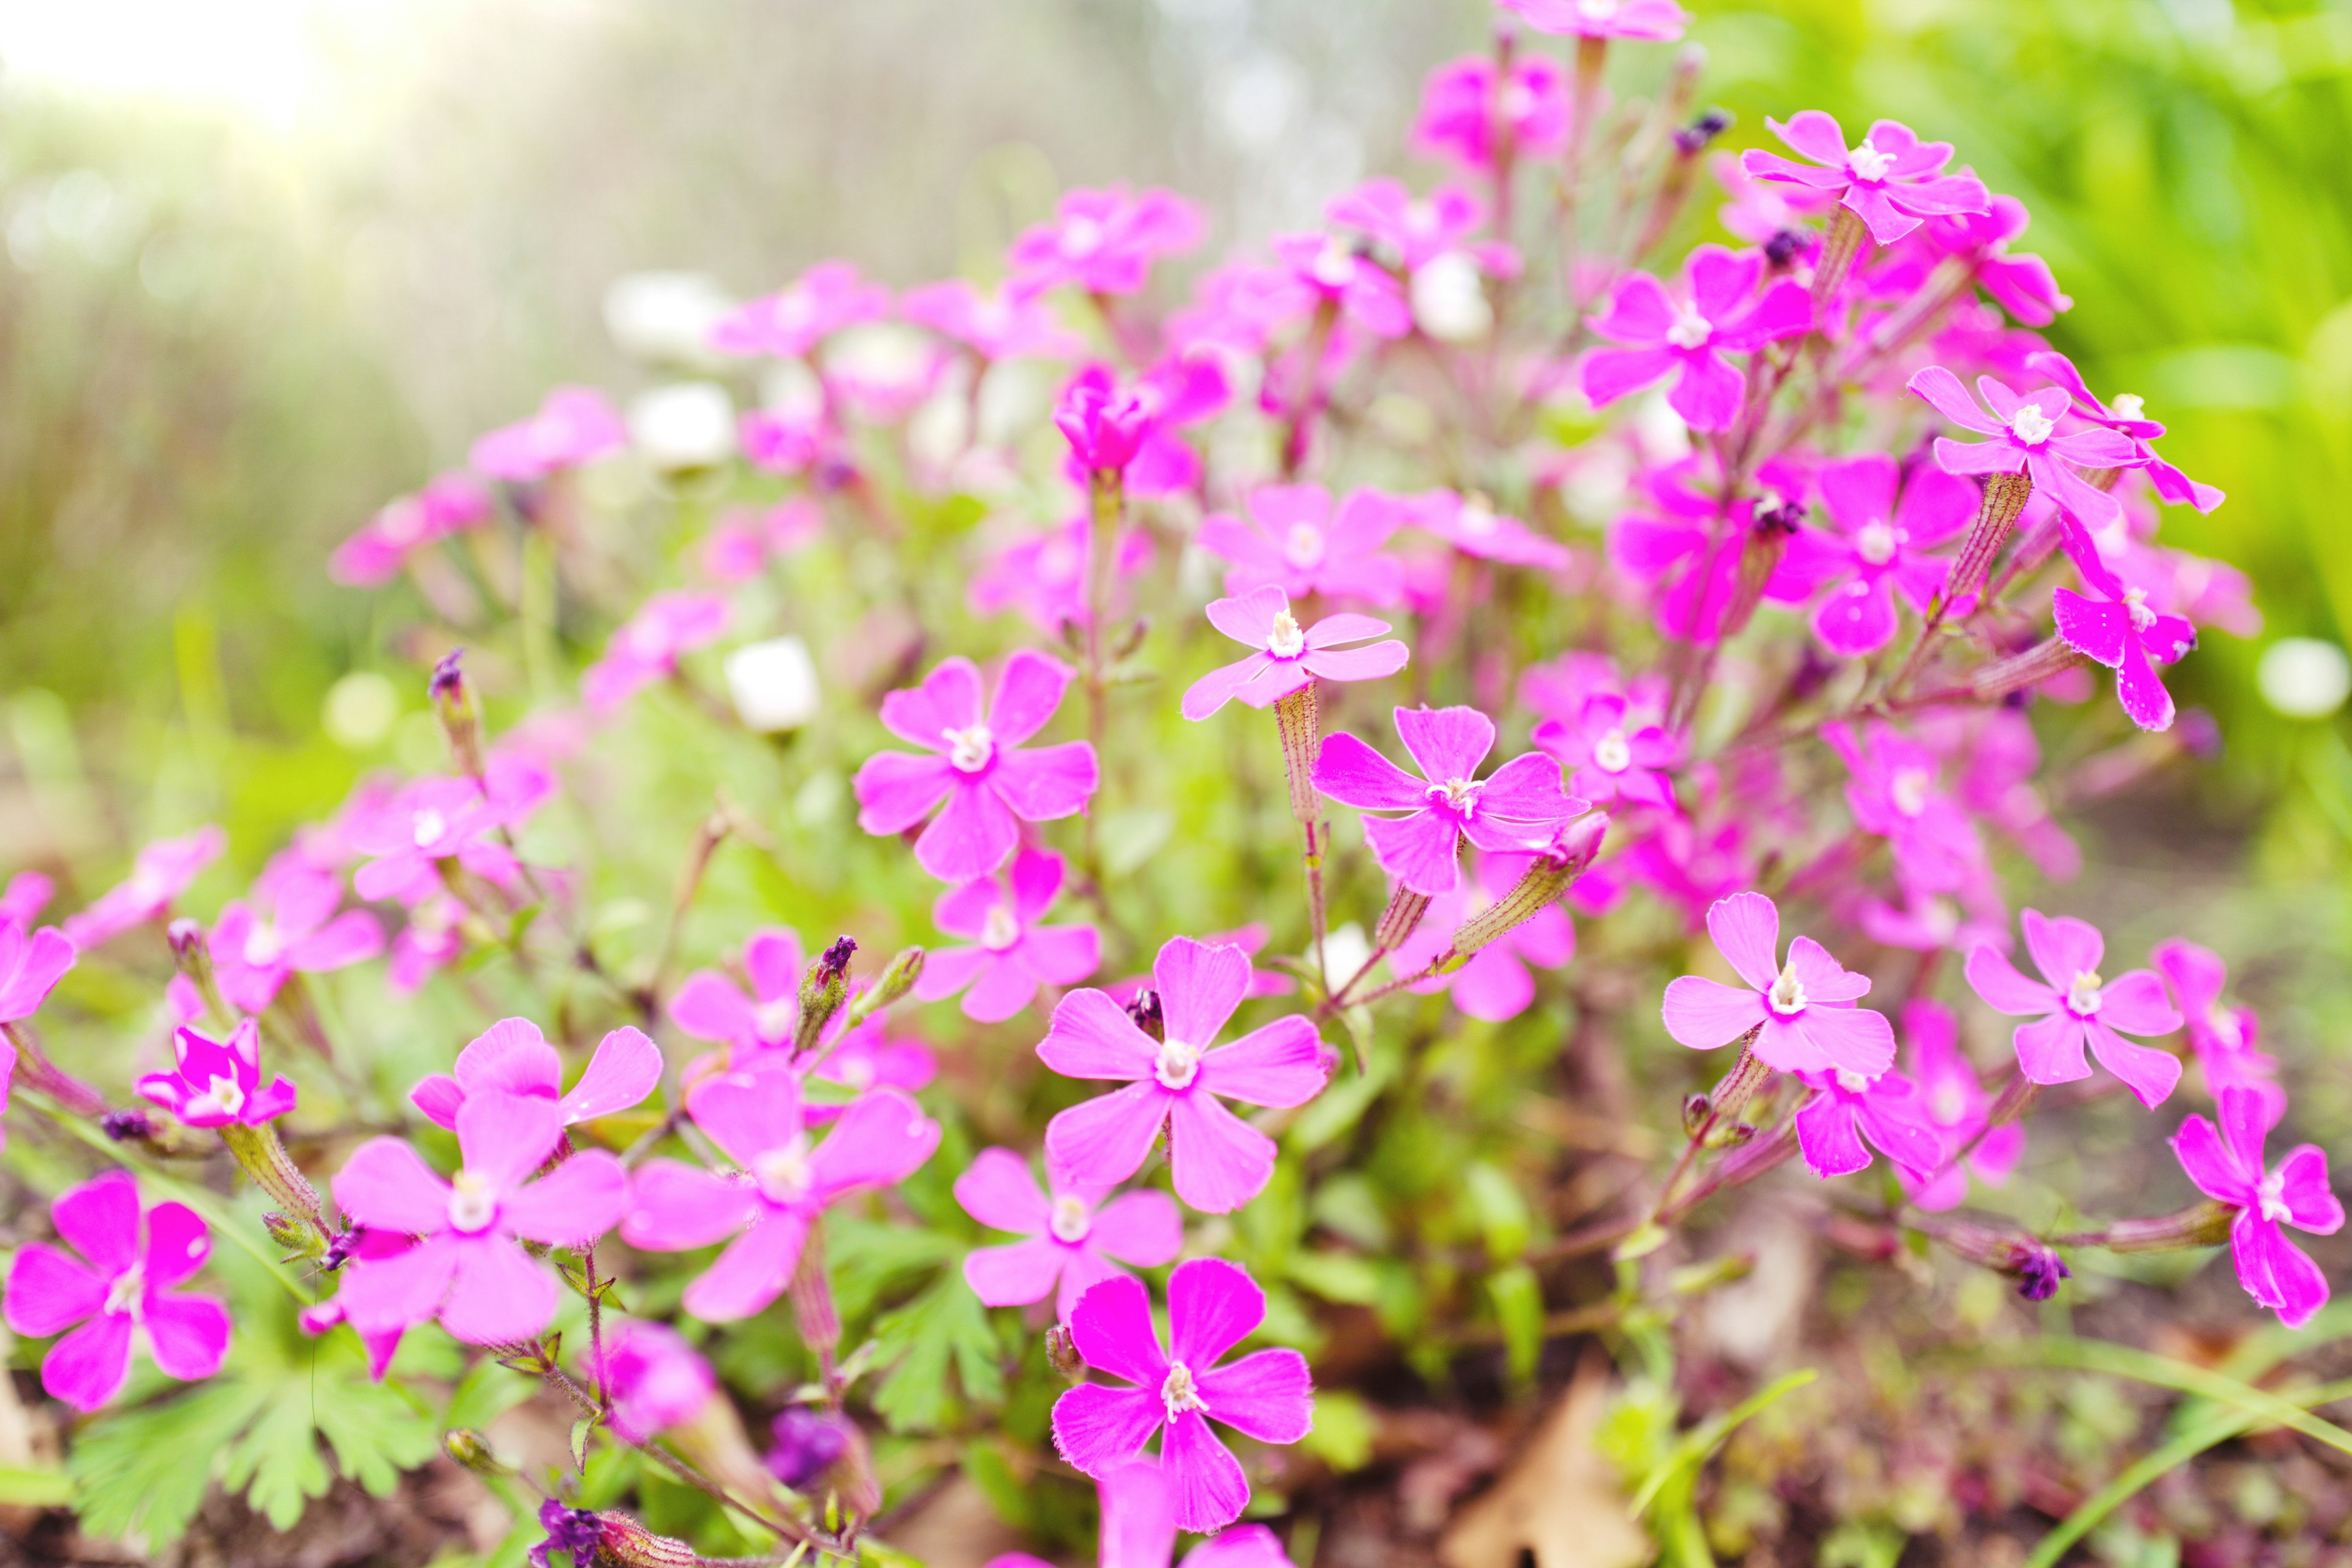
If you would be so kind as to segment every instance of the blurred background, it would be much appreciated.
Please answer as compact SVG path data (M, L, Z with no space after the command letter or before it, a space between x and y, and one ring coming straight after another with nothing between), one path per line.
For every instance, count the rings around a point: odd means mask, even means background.
M1221 216L1204 260L1316 218L1324 199L1362 174L1411 168L1402 141L1423 71L1487 38L1484 0L0 0L0 866L90 857L113 866L142 836L219 817L254 857L336 796L422 694L413 670L390 663L397 704L327 704L336 680L388 658L369 596L326 582L324 553L382 502L460 458L473 434L526 413L551 382L593 381L625 396L645 383L606 330L606 288L624 273L686 268L735 298L777 287L814 259L843 254L892 284L990 269L1008 239L1067 185L1123 178L1180 186ZM2217 0L1697 0L1692 38L1709 52L1708 98L1738 114L1732 145L1763 139L1762 117L1813 104L1907 119L2031 206L2029 236L2077 303L2051 333L2103 389L2136 389L2173 428L2166 454L2231 496L2210 520L2176 509L2166 539L2252 572L2267 628L2250 641L2210 634L2177 685L2221 719L2229 753L2170 830L2332 894L2352 825L2352 764L2331 721L2283 718L2258 698L2257 658L2280 636L2341 639L2352 614L2352 5Z

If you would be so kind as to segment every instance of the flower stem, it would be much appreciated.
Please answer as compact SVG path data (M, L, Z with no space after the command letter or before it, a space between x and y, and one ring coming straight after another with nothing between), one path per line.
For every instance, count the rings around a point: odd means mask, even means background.
M219 1129L224 1146L259 1187L290 1214L301 1216L324 1236L331 1234L323 1218L320 1197L286 1150L272 1122L255 1126L231 1123Z
M1324 955L1328 918L1323 880L1323 839L1319 796L1312 785L1311 772L1319 746L1319 715L1317 686L1312 682L1276 701L1276 715L1287 780L1291 810L1302 831L1313 961L1318 984L1327 996L1331 993Z

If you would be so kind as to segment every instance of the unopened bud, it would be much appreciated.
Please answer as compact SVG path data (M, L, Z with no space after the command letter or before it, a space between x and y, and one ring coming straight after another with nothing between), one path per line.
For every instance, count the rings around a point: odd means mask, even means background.
M281 1213L272 1210L261 1215L265 1230L275 1243L287 1249L302 1251L307 1257L320 1245L315 1232Z
M1686 1136L1696 1137L1705 1124L1711 1108L1710 1097L1703 1092L1694 1092L1686 1097L1682 1106L1682 1121Z
M1062 1324L1056 1323L1048 1327L1045 1334L1044 1344L1049 1364L1057 1374L1074 1384L1084 1380L1087 1369L1069 1330Z
M166 929L166 936L175 964L185 973L192 964L208 962L208 949L203 926L194 919L181 917L171 921Z
M1149 617L1138 617L1122 636L1113 650L1113 661L1124 660L1139 650L1148 637L1150 629Z
M853 1022L858 1021L889 1005L908 994L920 977L927 961L927 951L919 946L908 946L895 954L879 976L858 997L853 1006Z
M2071 1270L2048 1243L2021 1232L2001 1230L1969 1221L1921 1220L1914 1222L1916 1226L1961 1258L2017 1279L2020 1295L2035 1302L2052 1298L2061 1281L2071 1277Z
M1734 118L1728 111L1719 109L1711 109L1675 133L1674 140L1676 151L1684 158L1694 157L1731 126Z
M144 1111L137 1110L119 1110L107 1111L100 1120L100 1129L110 1140L117 1142L144 1142L152 1141L156 1133L153 1124Z
M1944 592L1942 602L1947 605L1980 590L1992 560L2009 536L2032 493L2032 484L2029 473L1995 473L1986 477L1979 507Z
M1775 232L1765 243L1762 248L1769 268L1775 272L1785 271L1803 254L1810 242L1806 235L1795 230L1783 228Z
M809 965L798 994L800 1013L794 1044L795 1051L805 1051L814 1047L843 1004L847 993L847 968L857 943L846 935L837 938Z
M509 1473L509 1468L497 1458L481 1434L473 1428L451 1428L444 1435L444 1448L450 1458L465 1468L484 1476L497 1476Z
M1401 885L1394 891L1376 927L1373 936L1374 948L1381 952L1391 952L1410 937L1420 922L1432 900L1431 895L1421 894Z
M1506 894L1458 927L1436 966L1444 973L1555 901L1596 858L1610 824L1606 813L1588 813L1562 826L1549 845L1538 852L1517 881Z
M436 664L428 684L428 695L456 764L465 775L479 778L484 772L479 745L478 723L472 692L462 673L463 647L453 648Z
M2082 655L2060 637L2054 636L2019 653L1982 665L1969 675L1969 692L1979 701L1990 701L2023 692L2053 678L2081 661Z
M2221 1245L2230 1240L2232 1225L2241 1211L2238 1206L2209 1199L2170 1215L2117 1221L2100 1230L2068 1236L2063 1239L2070 1245L2099 1247L2113 1252L2126 1253L2194 1249Z
M1805 514L1802 503L1791 500L1766 504L1760 500L1753 511L1738 561L1737 580L1721 621L1721 636L1727 639L1745 628Z
M704 1561L686 1542L654 1533L635 1519L614 1510L587 1515L596 1526L596 1537L589 1550L592 1556L601 1548L603 1557L625 1568L695 1568Z
M1161 997L1157 990L1147 987L1138 992L1126 1006L1127 1014L1140 1030L1155 1041L1165 1041L1165 1026Z

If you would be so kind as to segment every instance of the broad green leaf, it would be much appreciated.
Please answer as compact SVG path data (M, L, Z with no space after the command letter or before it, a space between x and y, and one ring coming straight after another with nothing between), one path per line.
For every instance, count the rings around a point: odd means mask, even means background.
M937 1430L955 1409L949 1373L955 1372L967 1396L978 1404L994 1404L1003 1397L1003 1377L997 1359L1001 1351L987 1312L957 1270L950 1270L912 1301L882 1316L876 1323L878 1361L892 1367L876 1389L873 1406L893 1431Z

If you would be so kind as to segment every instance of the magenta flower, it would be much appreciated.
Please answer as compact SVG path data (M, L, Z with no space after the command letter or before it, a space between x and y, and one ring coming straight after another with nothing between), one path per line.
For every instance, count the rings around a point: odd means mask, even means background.
M1957 1019L1948 1006L1922 996L1904 1005L1903 1030L1909 1050L1910 1077L1918 1092L1917 1108L1948 1152L1976 1144L1965 1159L1918 1175L1903 1172L1904 1184L1916 1205L1928 1212L1944 1212L1966 1201L1970 1173L1991 1187L2005 1184L2022 1153L2026 1139L2023 1124L2012 1121L1977 1136L1987 1121L1995 1097L1984 1089L1975 1068L1959 1047Z
M425 777L408 783L381 811L354 822L348 832L352 847L370 858L353 874L352 888L362 899L420 902L445 889L439 863L453 859L467 871L501 887L513 887L519 879L519 863L512 850L490 835L517 819L524 808L520 801L486 793L476 780L461 777Z
M1746 990L1693 974L1676 978L1665 989L1662 1012L1666 1031L1677 1043L1695 1049L1714 1049L1757 1030L1751 1049L1759 1060L1778 1070L1792 1073L1846 1072L1867 1081L1889 1070L1895 1055L1893 1030L1884 1014L1853 1005L1873 986L1869 977L1844 970L1826 950L1808 936L1792 939L1785 967L1779 960L1780 919L1776 904L1762 893L1745 891L1716 901L1706 912L1706 926L1717 948L1746 984Z
M424 897L407 910L407 920L392 939L386 977L390 989L403 996L413 994L435 973L462 954L466 941L460 929L466 911L452 895L441 893Z
M217 826L208 826L179 837L154 841L140 849L129 878L62 922L63 933L78 952L86 953L142 923L162 918L204 868L218 858L227 844L225 833Z
M2184 1018L2191 1047L2204 1070L2208 1092L2218 1100L2224 1087L2246 1088L2262 1096L2274 1121L2285 1111L2286 1093L2274 1080L2278 1061L2258 1049L2259 1018L2250 1006L2223 1007L2219 1001L2227 982L2227 966L2217 952L2177 937L2158 943L2151 953L2152 964L2166 982Z
M750 1317L766 1308L789 1285L811 1226L828 1205L854 1190L898 1184L925 1163L939 1144L941 1130L905 1093L891 1088L863 1096L842 1113L822 1142L811 1143L798 1074L781 1061L758 1060L698 1081L688 1094L688 1114L739 1169L721 1174L669 1159L650 1160L636 1174L633 1204L620 1225L623 1239L642 1250L685 1251L734 1237L710 1267L686 1287L682 1300L687 1310L710 1322Z
M1617 287L1606 310L1589 322L1597 334L1626 346L1594 350L1581 363L1581 388L1596 408L1675 376L1666 401L1695 431L1727 429L1738 416L1745 394L1745 378L1726 354L1756 351L1768 342L1804 333L1812 324L1812 304L1805 288L1786 278L1774 279L1758 294L1767 264L1761 251L1733 252L1720 246L1701 245L1686 259L1678 295L1648 273L1633 273Z
M486 434L474 443L467 458L471 468L485 475L511 482L528 483L543 479L560 470L576 468L625 449L629 442L626 426L602 392L586 387L562 386L551 390L533 416Z
M0 921L10 922L28 931L54 895L54 881L45 874L29 870L15 874L0 890Z
M280 1074L263 1086L260 1074L258 1032L254 1018L240 1019L226 1042L184 1026L174 1033L175 1071L142 1075L133 1087L140 1097L170 1111L179 1121L189 1127L258 1126L293 1110L297 1101L296 1085Z
M1041 986L1066 987L1089 977L1099 964L1100 946L1097 928L1085 924L1047 927L1037 923L1059 893L1066 870L1062 856L1024 847L1006 869L950 889L935 901L933 918L940 931L974 941L978 945L931 951L913 991L919 1000L940 1001L962 992L961 1012L977 1022L994 1023L1009 1019L1031 1003Z
M1015 1243L977 1248L966 1255L962 1272L976 1295L989 1306L1025 1305L1054 1296L1058 1321L1067 1323L1079 1299L1089 1287L1121 1273L1118 1264L1151 1268L1171 1262L1183 1247L1182 1218L1175 1202L1158 1191L1139 1188L1111 1197L1108 1187L1078 1184L1050 1171L1052 1195L1040 1187L1026 1161L1008 1148L983 1149L955 1182L955 1195L965 1211L983 1226L1027 1237Z
M1416 271L1441 255L1459 251L1484 253L1476 258L1501 262L1500 247L1473 246L1470 239L1486 221L1486 204L1475 193L1457 185L1442 185L1423 198L1415 198L1404 183L1388 175L1368 180L1328 203L1325 216L1332 223L1354 228L1389 246L1407 271Z
M1051 720L1075 671L1045 654L1023 648L1007 659L983 720L982 674L970 659L955 656L936 666L919 687L892 691L881 702L881 721L897 736L931 750L931 756L887 751L869 756L854 779L861 828L871 834L898 834L931 818L914 847L916 860L933 877L952 883L967 882L996 869L1018 842L1017 822L1056 819L1082 811L1098 785L1097 762L1091 743L1076 742L1025 750L1018 749Z
M1748 174L1762 180L1799 184L1811 191L1836 194L1839 204L1860 216L1876 243L1886 246L1912 232L1927 217L1987 210L1990 198L1982 184L1971 174L1941 175L1953 150L1948 143L1918 142L1911 129L1892 121L1876 121L1858 146L1848 150L1839 121L1820 110L1804 110L1791 117L1785 125L1767 118L1766 124L1783 142L1818 168L1758 149L1743 153L1740 164Z
M2061 290L2047 263L2039 255L2009 253L2009 244L2022 235L2030 220L2024 205L2011 195L1992 195L1984 212L1933 217L1927 222L1926 230L1936 250L1966 262L1973 282L2021 323L2033 327L2046 326L2060 313L2071 309L2073 300ZM1925 266L1912 286L1926 283Z
M2050 377L2068 393L2071 413L2085 422L2116 432L2130 440L2158 496L2168 503L2193 505L2200 512L2210 512L2227 498L2221 489L2191 479L2178 468L2158 458L2150 442L2165 432L2162 424L2145 418L2140 398L2135 395L2120 395L2111 405L2095 397L2071 359L2053 351L2043 350L2028 355L2024 363L2029 369Z
M2068 646L2115 671L2117 702L2141 730L2158 731L2170 729L2176 713L2174 700L2155 670L2155 665L2175 663L2196 645L2196 629L2185 617L2151 609L2143 588L2124 586L2070 519L2067 524L2067 550L2085 584L2103 596L2095 600L2062 587L2053 591L2052 608L2056 633Z
M1065 625L1085 626L1092 616L1086 600L1086 576L1092 546L1089 519L1082 512L1061 524L1017 536L993 551L968 584L966 599L975 614L989 615L1015 607L1041 632L1057 636ZM1142 571L1153 559L1153 546L1148 530L1129 527L1119 537L1113 566L1112 612L1118 614L1127 596L1120 583Z
M1558 61L1539 52L1515 52L1502 73L1491 55L1468 56L1436 68L1428 76L1411 139L1417 153L1450 161L1472 174L1489 174L1507 149L1512 156L1545 157L1565 146L1568 121L1567 78Z
M582 693L590 709L601 714L610 714L638 691L675 674L680 655L716 641L726 630L730 606L723 595L668 591L650 596L631 619L614 633L604 658L583 673Z
M2106 525L2121 514L2116 497L2087 483L2070 464L2095 469L2131 466L2140 461L2129 439L2099 426L2062 433L2058 421L2069 413L2069 396L2063 387L2048 386L2022 397L1992 375L1978 376L1977 387L1993 414L1990 417L1968 394L1954 373L1937 364L1917 371L1906 384L1955 425L1994 438L1969 444L1938 437L1935 444L1935 458L1945 471L1958 475L2025 472L2035 489L2050 493L2063 508L2093 526Z
M1053 221L1032 226L1017 238L1010 253L1009 293L1026 299L1066 283L1090 293L1117 296L1137 293L1145 286L1153 261L1193 248L1206 229L1197 207L1179 195L1158 187L1133 194L1123 184L1099 189L1074 189L1062 195Z
M663 1431L692 1421L718 1393L717 1378L706 1361L682 1335L664 1323L633 1319L606 1333L604 1375L614 1400L610 1424L614 1433L628 1443L643 1445Z
M460 1110L471 1096L489 1091L555 1101L561 1113L559 1125L563 1128L637 1107L658 1087L665 1063L658 1047L643 1032L629 1025L614 1029L602 1038L590 1062L571 1092L562 1090L562 1061L536 1024L524 1017L510 1017L493 1024L459 1052L453 1074L430 1074L411 1089L410 1101L430 1121L445 1129L458 1130Z
M1097 369L1091 374L1082 373L1066 386L1052 415L1055 426L1069 444L1075 463L1089 472L1123 472L1133 462L1152 432L1160 413L1158 402L1139 388L1120 390L1108 371Z
M1257 1194L1273 1174L1274 1141L1228 1110L1218 1096L1258 1106L1289 1108L1306 1104L1323 1089L1337 1058L1309 1019L1297 1014L1278 1018L1221 1047L1213 1042L1251 988L1251 967L1242 949L1175 937L1160 949L1152 972L1164 1025L1161 1039L1147 1034L1119 1004L1097 988L1073 990L1058 1004L1037 1054L1046 1066L1069 1078L1126 1081L1129 1086L1065 1110L1052 1119L1045 1137L1049 1163L1070 1181L1106 1190L1139 1170L1164 1126L1175 1193L1187 1205L1204 1213L1230 1213Z
M1856 921L1868 939L1889 946L1924 952L1948 950L1964 954L1987 942L2005 950L2013 940L2007 928L2007 911L1989 888L1972 886L1964 897L1967 907L1907 886L1903 890L1905 903L1899 908L1875 896L1864 899L1856 912Z
M1851 775L1844 794L1858 829L1886 838L1902 882L1927 893L1954 892L1970 884L1984 868L1984 849L1968 813L1938 783L1943 759L1934 749L1880 720L1860 733L1843 721L1822 727L1822 737L1846 764Z
M1183 1531L1213 1531L1237 1520L1251 1494L1241 1466L1207 1424L1213 1419L1261 1442L1287 1445L1301 1440L1312 1428L1312 1384L1306 1359L1293 1349L1263 1349L1221 1368L1217 1361L1258 1327L1265 1316L1265 1294L1242 1267L1221 1259L1199 1258L1179 1266L1168 1281L1169 1340L1164 1352L1153 1323L1147 1289L1133 1277L1118 1276L1096 1285L1078 1300L1068 1323L1076 1347L1087 1364L1135 1385L1124 1388L1084 1383L1062 1394L1052 1413L1055 1445L1065 1459L1087 1475L1100 1477L1141 1454L1155 1433L1161 1438L1159 1466L1172 1498L1176 1525Z
M615 1157L601 1149L574 1152L536 1181L531 1175L559 1148L566 1111L551 1095L485 1089L467 1093L454 1118L463 1165L450 1181L436 1175L405 1141L383 1135L356 1149L332 1181L333 1198L347 1216L362 1226L415 1236L419 1245L391 1257L354 1263L340 1294L347 1320L362 1336L414 1327L435 1317L454 1338L473 1344L509 1343L535 1337L553 1320L559 1293L553 1275L523 1249L523 1241L583 1250L620 1220L629 1205L629 1177Z
M1803 527L1790 542L1769 590L1776 599L1795 602L1827 587L1812 616L1812 627L1824 647L1843 658L1862 658L1885 647L1898 629L1895 593L1923 616L1945 584L1951 562L1924 553L1967 530L1979 506L1979 491L1970 481L1935 468L1917 468L1904 483L1898 463L1885 454L1871 453L1827 463L1816 476L1825 509L1837 532Z
M900 296L899 316L964 345L981 359L989 363L1019 358L1075 359L1086 353L1086 340L1059 322L1051 310L1034 300L1017 298L1005 289L985 293L961 279L916 287Z
M2274 1310L2287 1328L2302 1328L2330 1298L2330 1286L2319 1268L2284 1236L2282 1222L2313 1235L2332 1235L2345 1224L2345 1208L2330 1189L2326 1152L2308 1142L2295 1147L2274 1169L2266 1165L2264 1144L2279 1117L2256 1092L2233 1086L2221 1092L2219 1129L2203 1115L2189 1115L2170 1142L2189 1180L2209 1197L2240 1209L2231 1227L2232 1256L2242 1283L2258 1304Z
M728 1046L745 1055L788 1049L793 1039L799 1016L798 986L805 957L798 935L786 927L765 927L751 932L742 946L741 965L750 993L719 970L705 969L690 973L671 997L667 1009L674 1025L691 1037Z
M1097 1568L1171 1568L1178 1533L1171 1485L1155 1459L1138 1459L1114 1468L1097 1480L1100 1517ZM1182 1557L1182 1568L1296 1568L1274 1531L1263 1524L1230 1526L1202 1541ZM983 1568L1055 1568L1027 1552L1011 1552L992 1558Z
M356 910L336 914L343 895L341 879L335 873L311 869L297 861L280 860L257 880L248 900L232 901L223 909L207 941L222 994L233 1006L255 1015L268 1008L290 973L331 972L380 955L385 945L383 929L371 913Z
M1203 946L1234 945L1253 960L1267 944L1270 929L1261 921L1226 931L1208 933L1198 939ZM1276 970L1252 967L1246 996L1250 998L1290 994L1297 987L1291 976ZM1124 1008L1151 990L1152 977L1148 973L1127 976L1101 988Z
M1675 805L1673 784L1665 771L1678 762L1681 747L1675 738L1655 723L1633 723L1624 696L1601 691L1585 699L1573 724L1554 717L1539 721L1531 732L1532 742L1570 772L1569 786L1577 796L1597 805L1618 800L1671 809Z
M1989 945L1973 950L1965 963L1966 978L1982 1000L1999 1013L2034 1017L2013 1031L2020 1069L2029 1081L2047 1085L2078 1080L2091 1076L2084 1047L2150 1110L2168 1097L2182 1072L2179 1060L2166 1051L2128 1042L2123 1035L2164 1036L2180 1028L2182 1020L2168 1004L2162 981L2149 969L2132 970L2107 982L2097 973L2104 951L2104 936L2088 922L2070 917L2047 918L2030 907L2021 916L2025 946L2043 980L2027 979L2007 958Z
M1834 1069L1794 1075L1813 1092L1793 1116L1802 1158L1816 1175L1824 1179L1862 1170L1872 1163L1865 1142L1886 1154L1902 1172L1924 1180L1937 1170L1942 1159L1940 1141L1929 1124L1913 1082L1892 1068L1874 1077Z
M403 1255L416 1247L415 1238L401 1233L352 1226L338 1237L331 1247L326 1265L335 1268L352 1262L371 1263ZM369 1331L353 1331L365 1354L372 1381L383 1382L406 1332L405 1326ZM302 1309L298 1315L298 1324L304 1334L317 1338L348 1322L340 1289L338 1294ZM347 1282L353 1275L346 1271L342 1277Z
M61 1193L50 1206L56 1232L80 1258L41 1241L20 1247L9 1268L4 1321L18 1335L40 1338L72 1330L50 1348L42 1363L42 1384L49 1394L87 1414L112 1400L127 1378L135 1339L142 1335L158 1369L181 1381L205 1380L219 1371L230 1342L232 1322L226 1306L217 1297L170 1290L199 1272L210 1255L208 1227L194 1211L177 1203L158 1204L142 1214L136 1182L128 1173L112 1172Z
M1566 570L1576 559L1567 546L1536 531L1520 519L1495 511L1485 497L1462 495L1451 490L1435 490L1418 498L1415 525L1437 536L1461 552L1475 558L1556 572Z
M835 259L812 266L786 289L738 306L711 328L710 346L725 354L795 359L804 357L825 338L850 326L881 320L889 313L890 295L886 286L864 282L854 264Z
M328 573L334 581L354 586L374 587L394 579L415 552L488 521L492 514L491 500L478 479L461 470L438 476L415 496L400 498L387 504L331 554Z
M1450 992L1454 1006L1468 1017L1499 1023L1517 1016L1535 1001L1537 984L1529 967L1558 968L1574 958L1575 931L1567 911L1554 902L1477 950L1458 969L1415 983L1410 989L1423 994ZM1532 854L1481 853L1454 892L1433 898L1421 922L1391 955L1391 967L1401 975L1417 973L1446 952L1456 929L1507 893L1534 861Z
M1186 720L1202 721L1235 699L1262 710L1321 679L1341 682L1385 678L1402 668L1410 657L1405 644L1391 639L1356 648L1339 646L1384 636L1390 624L1360 615L1338 613L1303 629L1292 612L1288 595L1278 585L1263 584L1238 595L1213 601L1205 609L1210 623L1231 639L1258 650L1240 661L1222 667L1199 679L1184 694L1181 710Z
M1496 739L1492 721L1470 707L1397 709L1392 713L1400 738L1424 777L1414 778L1353 734L1342 731L1325 738L1312 773L1314 788L1335 801L1367 811L1404 813L1397 817L1367 816L1364 830L1381 868L1413 892L1433 895L1452 891L1458 880L1457 847L1465 836L1484 851L1535 851L1549 844L1560 824L1586 809L1586 802L1562 793L1558 764L1539 753L1526 753L1507 763L1483 782L1475 774Z
M1411 502L1372 489L1350 491L1334 517L1329 491L1318 484L1256 486L1247 496L1248 521L1222 511L1203 518L1196 538L1202 548L1231 563L1223 583L1228 595L1240 595L1262 585L1278 586L1295 601L1317 594L1389 606L1402 599L1402 564L1380 550L1396 530L1411 520Z
M79 957L75 944L55 927L42 927L27 934L16 921L0 914L0 1023L12 1023L32 1016L41 1006L62 976L73 968Z
M1671 42L1682 37L1688 15L1673 0L1498 0L1503 8L1517 15L1538 33L1577 37L1581 38Z
M1412 330L1412 313L1403 287L1393 273L1369 256L1358 251L1339 236L1311 232L1275 236L1270 245L1276 258L1319 302L1340 312L1347 320L1381 339L1402 338Z

